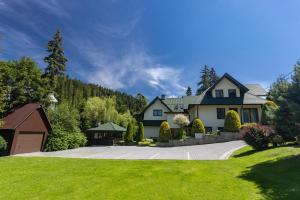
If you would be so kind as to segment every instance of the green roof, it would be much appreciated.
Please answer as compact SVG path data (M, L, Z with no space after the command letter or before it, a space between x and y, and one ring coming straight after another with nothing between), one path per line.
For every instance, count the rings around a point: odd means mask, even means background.
M96 131L102 132L106 131L117 132L125 132L126 130L125 128L111 122L107 122L109 123L101 124L97 127L86 130L89 132L98 132Z

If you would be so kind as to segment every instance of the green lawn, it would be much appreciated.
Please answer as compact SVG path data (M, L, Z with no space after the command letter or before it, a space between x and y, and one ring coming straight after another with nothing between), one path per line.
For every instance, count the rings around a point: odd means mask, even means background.
M103 200L112 199L137 199L141 200L152 199L181 199L185 200L190 199L223 199L236 199L240 200L249 199L300 199L300 148L292 147L283 147L259 152L255 152L248 147L237 152L230 160L222 161L141 161L107 160L48 158L37 158L9 157L0 159L0 199L99 199Z

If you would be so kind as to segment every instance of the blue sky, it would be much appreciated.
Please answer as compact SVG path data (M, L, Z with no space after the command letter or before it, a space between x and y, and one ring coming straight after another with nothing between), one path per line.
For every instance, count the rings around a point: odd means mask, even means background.
M67 73L71 76L87 82L97 83L107 87L134 94L141 92L150 97L157 96L163 93L177 96L184 95L186 86L190 85L195 92L201 68L204 64L215 67L219 75L228 72L243 83L260 83L266 88L281 74L287 74L292 71L294 63L300 58L300 17L299 13L300 1L262 0L191 0L187 1L179 0L124 1L116 0L0 0L0 32L2 36L0 47L5 51L0 55L0 59L17 59L23 56L30 56L39 63L40 68L46 67L42 60L46 53L45 48L48 40L52 38L53 34L57 28L61 29L64 40L65 53L69 60Z

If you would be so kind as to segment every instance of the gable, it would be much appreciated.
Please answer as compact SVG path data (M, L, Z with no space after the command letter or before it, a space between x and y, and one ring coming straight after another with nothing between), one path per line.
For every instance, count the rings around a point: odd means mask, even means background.
M226 77L224 78L215 85L213 90L212 91L212 96L215 97L215 91L218 90L223 90L224 97L229 97L228 90L231 89L235 89L236 91L237 98L238 97L240 97L240 88L235 84L227 78Z
M144 120L166 120L167 118L165 112L170 112L171 110L167 107L168 106L159 99L157 98L149 104L143 114L144 114ZM162 116L153 116L153 110L162 110Z
M51 130L47 119L43 112L39 109L38 109L34 111L33 111L30 116L25 119L16 129L16 131L22 131L39 132L48 132Z

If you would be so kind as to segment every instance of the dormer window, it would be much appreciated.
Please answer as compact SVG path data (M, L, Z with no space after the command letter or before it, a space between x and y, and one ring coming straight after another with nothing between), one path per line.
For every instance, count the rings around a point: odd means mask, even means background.
M236 89L229 89L228 92L228 96L231 97L236 97Z
M153 116L162 116L162 110L160 109L154 109L153 112Z
M223 90L221 89L217 89L216 91L215 89L215 94L216 98L220 98L224 97Z

